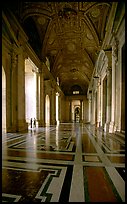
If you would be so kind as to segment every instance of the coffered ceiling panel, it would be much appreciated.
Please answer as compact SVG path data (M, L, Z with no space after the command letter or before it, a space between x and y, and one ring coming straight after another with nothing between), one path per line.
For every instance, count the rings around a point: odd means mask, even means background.
M98 54L105 36L105 30L112 5L112 2L46 2L23 2L20 8L20 21L28 35L29 41L38 55L41 60L45 60L47 56L50 62L50 70L55 79L59 77L60 86L65 95L71 95L72 93L73 87L79 87L80 93L85 95L90 81ZM36 35L32 32L35 30Z

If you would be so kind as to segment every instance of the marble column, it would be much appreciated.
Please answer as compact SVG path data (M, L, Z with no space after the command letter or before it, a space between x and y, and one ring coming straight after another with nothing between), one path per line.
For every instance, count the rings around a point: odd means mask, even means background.
M18 70L17 72L18 62L18 55L13 51L12 50L11 61L11 74L10 72L11 76L11 91L10 89L11 95L10 94L11 98L11 111L10 109L11 113L11 125L8 131L11 132L16 132L18 129L17 124L18 126L17 122L18 118L17 117L17 110L18 112L17 105L17 98L18 86L17 82L18 84L17 78Z
M17 78L17 87L18 85L17 90L17 116L18 122L17 120L18 126L18 131L26 131L28 128L28 124L26 123L25 114L25 54L23 50L20 50L20 52L18 56L18 64L17 71L18 69Z
M106 74L103 80L103 102L102 115L102 124L104 130L105 128L106 120L107 106L107 76Z
M82 122L84 123L85 121L89 122L88 121L89 116L88 116L89 112L89 106L86 107L86 102L83 98L82 105ZM87 118L86 117L86 113L88 117ZM88 107L88 108L87 109L87 107Z
M109 66L107 69L107 101L106 114L106 118L105 129L104 127L105 132L109 131L109 127L111 120L111 87L112 83L111 78L112 70Z
M12 66L11 62L12 60L11 58L12 52L10 52L6 49L2 55L2 64L5 68L6 72L6 132L13 132L12 129Z
M7 127L7 132L13 132L26 131L28 128L28 126L25 119L25 62L23 52L22 50L16 49L15 47L13 48L12 49L11 55L10 68L10 93L9 91L10 99L9 98L10 106L10 110L8 110L10 113L10 117L9 124Z
M114 37L113 41L112 50L112 95L111 110L111 120L109 128L109 132L111 133L114 132L115 128L114 130L115 124L115 115L116 99L116 67L118 59L118 43L116 39Z
M59 124L59 120L61 117L59 113L60 113L59 108L59 103L62 101L59 101L59 93L57 91L56 95L55 99L56 97L56 124Z
M80 122L82 122L82 100L80 100Z
M40 101L40 79L39 81L40 77L40 76L38 72L34 73L36 74L36 122L38 122L40 118L40 103L39 105Z
M40 72L40 103L39 104L40 108L39 106L40 111L40 115L38 123L38 126L41 127L45 125L45 119L44 121L45 115L44 110L45 106L45 102L44 87L44 79L43 66Z
M97 88L97 127L100 127L101 123L100 125L101 119L101 82L99 78Z
M58 112L59 124L62 120L62 113L63 109L62 102L62 98L61 93L59 93L58 102Z
M88 120L90 124L91 122L91 117L92 119L91 114L91 108L92 110L91 106L92 106L91 94L89 94L89 99L88 97L89 105L89 111L88 112L89 116Z
M51 125L55 125L56 123L56 93L54 88L51 88L51 101L50 105L51 103L50 114L50 123Z
M70 100L69 103L69 122L72 122L72 100Z
M91 119L91 124L95 124L95 92L93 90L92 95L92 106Z

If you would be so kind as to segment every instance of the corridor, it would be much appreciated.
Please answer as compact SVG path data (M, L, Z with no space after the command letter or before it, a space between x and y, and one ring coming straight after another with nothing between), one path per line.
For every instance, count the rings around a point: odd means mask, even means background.
M93 125L81 123L60 123L59 125L55 125L30 129L24 133L3 133L2 138L2 201L5 202L125 202L125 139L113 133L105 133L101 128L97 128Z

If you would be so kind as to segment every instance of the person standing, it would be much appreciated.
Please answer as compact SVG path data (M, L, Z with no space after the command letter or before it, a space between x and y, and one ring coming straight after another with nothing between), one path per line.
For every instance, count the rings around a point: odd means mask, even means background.
M30 120L30 126L32 129L32 117Z
M36 119L34 117L34 127L36 127Z

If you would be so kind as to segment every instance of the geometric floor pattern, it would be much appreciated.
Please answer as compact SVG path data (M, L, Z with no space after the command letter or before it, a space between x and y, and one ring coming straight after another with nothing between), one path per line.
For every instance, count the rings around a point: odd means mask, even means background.
M125 202L125 140L114 136L114 134L105 133L101 130L92 125L80 123L62 123L62 124L40 128L34 128L25 133L2 133L2 201L5 202Z

